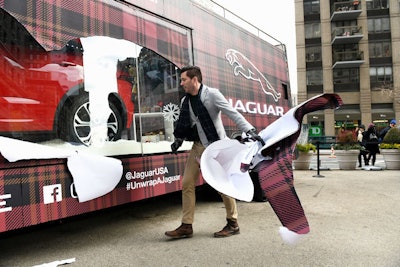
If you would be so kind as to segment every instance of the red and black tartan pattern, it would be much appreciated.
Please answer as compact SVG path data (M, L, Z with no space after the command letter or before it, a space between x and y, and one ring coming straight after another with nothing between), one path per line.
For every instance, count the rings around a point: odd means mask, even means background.
M75 38L99 35L129 40L152 50L166 58L180 67L190 64L194 64L201 67L203 74L203 82L212 87L219 88L226 97L235 100L250 101L267 105L267 109L274 110L274 106L284 107L284 113L291 107L290 87L287 59L284 50L272 44L266 42L230 22L226 22L220 17L214 14L203 7L197 7L197 3L187 0L171 0L155 4L148 1L128 1L136 6L129 6L116 2L105 3L101 1L61 0L57 1L43 0L21 2L12 0L0 0L0 6L20 21L47 50L60 49L68 41ZM233 67L227 61L225 55L228 49L234 49L244 54L259 70L282 96L277 102L263 92L258 82L249 80L240 75L236 77L233 72ZM272 113L266 114L243 114L256 128L261 130L267 125L277 119L280 115ZM229 133L236 130L236 125L223 115L224 123ZM137 7L141 6L156 14L163 14L159 17Z
M17 168L15 163L9 163L2 157L0 157L2 163L0 171L0 195L11 194L11 198L6 199L6 205L0 205L0 208L12 207L12 211L0 212L0 233L11 230L25 227L85 213L145 199L181 190L182 188L180 175L183 171L184 163L187 157L187 153L180 153L177 155L172 154L142 157L122 158L123 170L123 174L119 183L115 189L109 193L101 197L85 202L80 203L76 197L73 185L73 179L67 167L65 159L61 160L36 160L36 166L30 165L24 166L21 163ZM154 179L163 176L179 176L179 180L169 183L161 183L154 186L148 186L129 191L126 186L129 181L126 178L126 173L134 171L143 171L166 167L168 172L162 175L149 177L145 178L143 181ZM62 201L48 204L44 204L43 193L43 186L61 184L62 193ZM200 178L197 185L203 184L204 180Z
M262 190L282 224L290 230L300 234L305 234L309 232L309 225L300 201L294 187L293 172L292 164L294 147L301 130L300 127L297 132L275 144L261 153L265 156L268 155L272 157L272 160L261 162L258 167L259 173L259 180ZM341 98L335 94L324 94L305 103L299 106L294 115L296 120L301 124L304 115L311 112L331 108L338 108L342 103Z
M62 48L70 40L77 38L92 36L107 36L119 39L123 39L131 41L137 44L148 48L158 53L172 62L179 66L186 65L190 62L189 55L189 39L188 32L174 30L175 25L172 27L164 26L170 24L166 20L150 18L147 12L141 10L133 7L128 8L125 4L97 1L66 0L54 1L46 0L28 1L0 0L0 8L2 8L17 18L43 47L48 51Z
M8 199L5 206L13 209L8 212L0 213L0 232L28 226L57 219L63 217L71 216L66 208L65 203L58 205L44 205L41 190L43 186L50 185L71 183L68 172L65 168L65 160L61 161L50 161L31 161L36 163L36 166L30 165L23 166L15 167L16 163L3 164L0 171L2 179L0 181L0 195L7 194L11 194L11 198ZM63 186L62 195L66 196L65 186ZM24 164L24 161L19 162Z
M25 2L25 6L18 1L8 0L0 0L0 6L20 21L47 50L59 49L71 39L96 35L102 35L129 40L153 50L179 66L194 64L200 66L203 71L204 83L212 87L219 88L226 97L235 101L239 100L265 104L266 110L274 110L276 106L283 107L285 113L290 107L291 103L287 59L283 50L260 39L230 22L224 22L222 18L212 14L202 7L196 7L196 3L186 0L173 0L163 3L147 3L150 1L129 1L138 6L142 6L155 14L163 14L164 18L158 17L136 7L130 7L117 2L111 4L98 1L62 0L58 1L42 0ZM277 103L263 92L259 83L233 74L233 67L227 61L225 55L228 49L234 49L244 54L259 70L282 96ZM280 117L278 113L268 112L268 114L242 114L259 130ZM225 116L223 116L224 123L229 134L237 130L236 125ZM170 22L177 20L177 24ZM287 85L286 92L283 85Z
M221 19L210 15L206 12L197 12L195 17L190 12L184 16L193 16L190 22L193 29L193 41L195 48L195 64L201 66L203 73L203 80L206 85L220 89L226 98L236 101L241 100L245 106L247 101L262 105L266 105L266 108L275 109L275 106L283 107L285 113L291 108L290 87L287 62L284 51L266 42L262 42L259 38L241 29L237 26L231 23L221 23ZM225 56L228 49L234 49L246 56L268 80L277 91L281 93L282 97L276 102L269 96L264 93L259 83L255 81L248 80L241 75L235 76L233 67L228 62ZM267 115L266 114L250 113L242 113L248 121L260 131L267 125L279 118L279 115L271 113ZM229 133L237 131L236 124L223 115L224 124ZM287 85L288 92L284 91L283 84Z

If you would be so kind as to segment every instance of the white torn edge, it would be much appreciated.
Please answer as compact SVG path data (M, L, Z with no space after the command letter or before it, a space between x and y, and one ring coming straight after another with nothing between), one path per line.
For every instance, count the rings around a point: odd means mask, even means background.
M67 166L73 178L78 197L79 202L83 202L100 197L112 191L116 186L122 177L123 169L122 162L118 159L76 151L68 151L64 149L55 148L44 145L19 140L0 136L0 153L10 162L15 162L21 160L67 158Z
M90 124L91 130L91 138L93 146L103 146L108 139L107 132L107 121L111 112L108 97L112 92L118 92L118 85L116 76L118 60L124 60L129 57L137 58L140 50L138 46L132 42L126 40L113 38L105 36L89 36L91 37L80 38L84 52L83 54L84 70L84 77L85 91L89 92L89 100L90 104L89 108L91 116Z
M279 229L279 233L282 239L285 244L295 245L299 242L303 235L299 234L296 233L288 229L287 227L281 226Z
M69 264L75 262L76 260L76 258L69 258L71 259L59 260L51 262L38 265L34 265L33 267L55 267L61 265Z
M79 202L84 202L106 194L113 190L117 185L122 177L123 169L122 162L118 159L82 153L78 153L76 155L68 157L67 164L69 170L74 178L74 183Z

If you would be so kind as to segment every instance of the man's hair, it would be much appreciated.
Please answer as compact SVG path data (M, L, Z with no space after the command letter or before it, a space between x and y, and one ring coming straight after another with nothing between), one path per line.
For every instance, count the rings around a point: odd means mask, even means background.
M181 69L181 73L187 72L186 74L191 80L193 77L197 77L198 80L201 84L202 82L202 76L201 69L197 66L186 66Z

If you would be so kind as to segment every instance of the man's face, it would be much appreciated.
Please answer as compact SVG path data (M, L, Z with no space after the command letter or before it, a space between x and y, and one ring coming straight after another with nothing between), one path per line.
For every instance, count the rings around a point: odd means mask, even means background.
M192 79L186 75L187 73L188 72L184 72L182 73L181 74L181 80L180 84L186 93L191 94L193 94L195 91L195 83L196 77L193 77Z

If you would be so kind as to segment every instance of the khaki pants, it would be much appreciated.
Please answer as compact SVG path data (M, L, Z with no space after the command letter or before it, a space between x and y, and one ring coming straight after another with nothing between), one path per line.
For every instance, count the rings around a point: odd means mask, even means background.
M195 193L195 186L198 180L200 172L198 160L199 160L205 148L200 142L194 142L188 158L186 164L183 177L182 192L182 207L183 211L182 223L189 224L193 224L196 198ZM237 222L238 213L235 199L220 193L226 210L226 218Z

